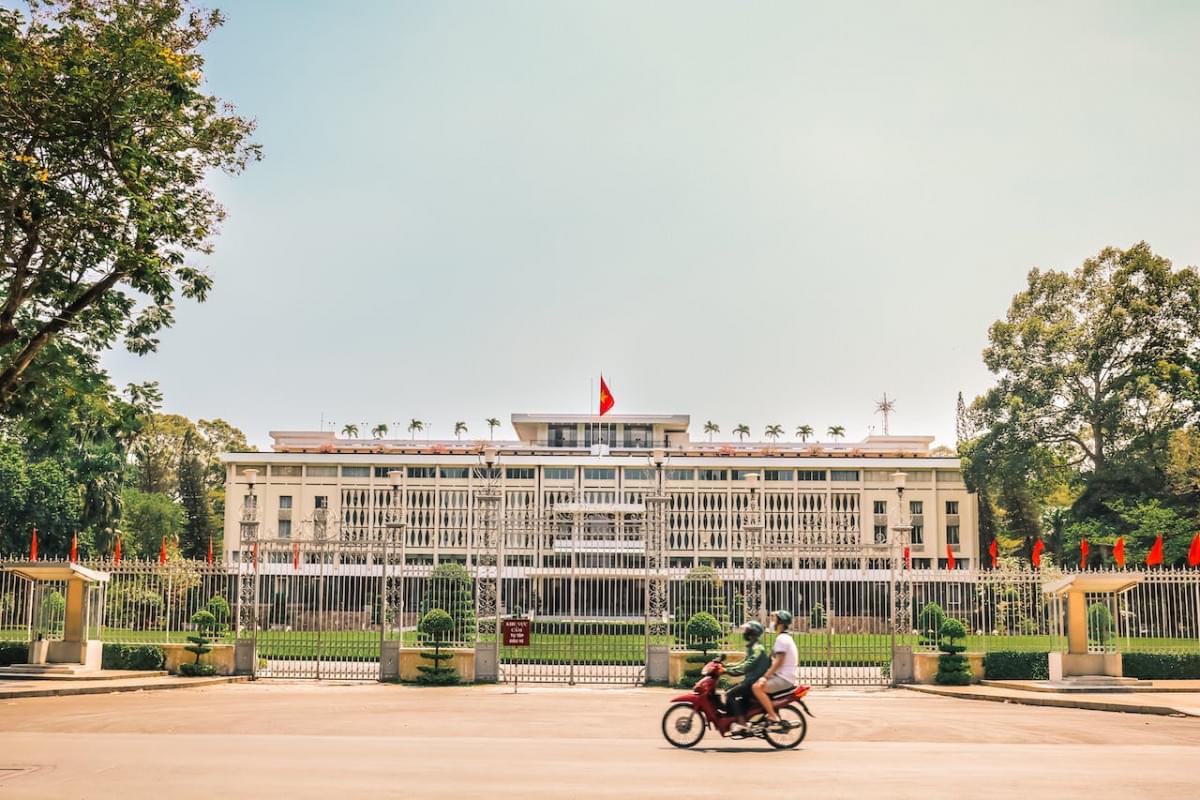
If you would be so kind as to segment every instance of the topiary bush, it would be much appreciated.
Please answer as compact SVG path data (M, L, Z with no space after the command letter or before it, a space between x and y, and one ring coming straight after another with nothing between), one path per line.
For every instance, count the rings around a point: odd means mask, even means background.
M117 670L162 670L165 665L165 653L161 646L154 645L134 645L105 643L102 647L102 668Z
M191 621L196 627L195 633L186 637L191 643L184 648L187 651L196 655L196 662L180 664L179 670L181 675L190 676L213 675L217 670L214 664L200 664L201 656L211 652L212 635L218 624L214 615L206 609L202 609L192 614Z
M932 602L925 605L918 614L917 623L919 638L919 644L927 646L939 644L940 637L939 632L946 617L945 612L939 604Z
M1122 654L1123 674L1127 677L1152 680L1173 680L1200 679L1200 654L1173 654L1129 652Z
M1114 626L1113 617L1106 603L1100 602L1093 602L1087 608L1087 624L1089 640L1098 644L1103 647L1107 645L1112 636Z
M417 678L418 684L438 686L455 685L460 681L455 668L443 666L442 662L453 658L453 654L440 652L441 644L449 633L455 628L455 621L447 611L439 608L434 608L427 611L422 617L418 627L434 644L434 652L421 652L421 657L433 662L431 665L418 665L420 674Z
M1048 652L994 651L984 654L984 678L990 680L1049 680Z
M955 644L956 640L964 640L967 634L966 626L962 621L952 618L946 618L941 622L938 646L942 653L938 660L938 671L935 677L935 683L943 685L968 685L972 677L968 660L962 654L966 645Z
M827 618L823 604L816 602L810 610L810 628L814 630L822 629L826 626Z
M688 619L685 629L685 640L689 648L700 650L700 654L691 654L686 657L686 661L690 666L684 671L679 684L681 688L690 688L699 680L704 666L710 659L709 652L716 648L723 635L723 628L715 616L706 612L699 612Z

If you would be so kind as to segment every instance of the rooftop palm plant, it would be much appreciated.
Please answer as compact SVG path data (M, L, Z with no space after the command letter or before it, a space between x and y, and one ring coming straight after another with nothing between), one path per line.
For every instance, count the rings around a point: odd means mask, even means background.
M454 428L454 432L458 440L461 440L461 435L469 430L468 429L467 424L463 421L456 421Z
M408 426L408 430L410 433L412 439L415 440L415 433L424 430L424 424L420 419L412 418Z
M739 424L733 431L734 434L738 436L740 441L744 441L745 437L751 434L750 428L744 424Z
M371 429L371 434L373 438L378 439L384 438L388 432L388 427L386 423L379 423Z
M807 442L808 438L813 435L813 429L811 425L805 424L797 427L796 436L803 442Z
M353 439L359 437L359 429L357 425L353 424L348 424L343 427L341 431L344 437Z
M710 443L714 433L719 433L720 429L719 425L709 419L704 425L704 432L708 435Z
M782 425L777 424L767 425L765 432L765 436L773 441L777 441L780 436L783 435L784 430Z
M845 430L844 426L838 425L828 427L827 434L835 441L839 441L845 434Z
M498 418L487 418L486 423L489 429L489 438L494 440L494 429L500 426L501 422Z

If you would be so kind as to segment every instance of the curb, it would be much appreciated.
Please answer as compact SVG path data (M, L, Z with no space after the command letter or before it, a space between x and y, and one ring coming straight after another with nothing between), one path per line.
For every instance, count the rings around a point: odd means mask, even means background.
M61 686L23 690L17 689L0 689L0 700L45 697L57 697L144 691L184 689L248 681L248 676L218 676L214 677L172 680L159 683L144 683L118 686L108 685L78 686Z
M960 692L948 689L914 685L903 685L899 687L912 691L938 696L971 700L1021 704L1035 706L1070 708L1122 713L1130 713L1167 716L1176 716L1199 717L1200 713L1194 711L1155 705L1141 705L1077 699L1066 697L1028 697L1003 694L983 694Z

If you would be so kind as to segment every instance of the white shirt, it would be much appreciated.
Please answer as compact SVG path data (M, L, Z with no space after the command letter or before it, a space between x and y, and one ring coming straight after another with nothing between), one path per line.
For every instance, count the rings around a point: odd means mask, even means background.
M778 635L774 642L772 650L772 658L777 654L782 653L784 657L781 667L774 673L789 681L793 685L797 683L798 653L796 645L790 634L785 632Z

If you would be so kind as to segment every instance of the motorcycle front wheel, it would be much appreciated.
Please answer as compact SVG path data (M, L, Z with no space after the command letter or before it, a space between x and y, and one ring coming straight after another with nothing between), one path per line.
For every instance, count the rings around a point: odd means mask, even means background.
M690 748L699 743L703 737L706 729L706 722L703 714L688 703L676 703L668 708L662 717L662 732L667 741L677 748Z
M786 731L773 730L769 722L763 734L768 743L778 749L789 749L797 747L805 738L807 730L807 724L802 712L794 706L790 705L777 709L780 720L788 726Z

